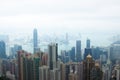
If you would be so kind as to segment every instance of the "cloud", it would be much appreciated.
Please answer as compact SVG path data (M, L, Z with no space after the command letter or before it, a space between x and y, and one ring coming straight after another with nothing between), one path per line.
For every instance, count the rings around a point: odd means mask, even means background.
M109 33L113 30L118 32L120 24L119 22L120 20L120 1L118 0L76 0L16 0L5 0L0 2L0 26L4 27L5 28L11 27L14 28L19 31L20 30L22 30L22 28L26 28L28 30L32 30L34 26L35 25L36 25L40 26L40 30L42 30L46 32L53 31L53 32L62 31L65 29L67 33L69 30L69 32L74 31L72 32L77 32L81 31L85 33L88 32L99 32L100 34L101 30L103 33L104 31Z

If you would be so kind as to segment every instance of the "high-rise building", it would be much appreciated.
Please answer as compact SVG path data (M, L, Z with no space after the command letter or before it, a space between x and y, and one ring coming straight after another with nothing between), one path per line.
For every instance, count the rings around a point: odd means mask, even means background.
M39 67L39 80L49 80L49 70L48 66L41 66L43 67Z
M103 73L101 69L100 70L100 66L99 63L95 63L95 65L92 69L90 73L90 80L102 80L103 78Z
M42 65L46 65L47 67L48 58L48 54L44 53L42 57Z
M69 80L77 80L77 75L74 73L70 73L69 76Z
M67 63L65 66L65 80L69 80L70 67L69 63L68 65Z
M33 48L34 51L32 52L36 53L38 50L38 36L37 29L34 29L33 34L33 46L34 50Z
M93 67L94 67L95 61L93 60L91 55L87 55L86 60L83 61L83 79L81 80L90 80L90 74L92 73L90 73ZM84 75L84 73L85 73L85 74Z
M92 55L92 49L90 47L90 40L88 38L86 42L86 47L84 53L84 60L85 60L88 54Z
M77 67L77 71L78 79L76 80L83 80L83 73L84 75L83 70L83 62L79 62L81 63L78 63Z
M24 51L18 51L18 80L34 80L33 77L33 73L34 75L33 70L33 63L30 55L32 55Z
M49 52L48 53L48 61L49 69L52 70L55 68L57 68L58 54L58 44L56 43L51 43L48 47Z
M18 51L22 50L22 46L20 45L16 45L18 44L14 45L14 47L11 47L11 54L9 54L13 57L16 56Z
M85 60L88 54L92 55L92 49L88 48L85 48L84 56L84 60Z
M33 69L33 74L32 72L33 76L33 80L40 80L39 77L39 68L41 65L41 61L39 55L39 53L37 54L38 53L34 54L32 59L33 65L32 64L33 68L32 71Z
M79 40L77 41L76 42L76 61L79 62L82 60L81 49L81 41Z
M118 59L120 62L120 41L116 41L118 42L114 42L110 47L110 59L114 64Z
M25 52L23 51L18 51L18 56L17 54L18 58L17 57L18 61L18 80L24 80L23 77L23 57L25 56Z
M65 63L69 62L69 51L64 50L62 51L61 52L61 60L64 64Z
M4 41L0 41L0 58L6 58L6 45Z
M90 39L87 39L86 44L86 48L90 48Z
M60 74L60 70L58 69L53 69L55 70L50 70L50 76L49 80L61 80Z
M2 59L0 59L0 77L2 74Z
M61 80L66 80L65 77L66 77L65 72L66 74L65 66L66 65L62 63L60 67L61 67L60 72L61 70Z
M9 36L7 35L0 35L0 41L4 41L6 46L6 55L9 55Z
M75 47L72 47L72 48L69 53L70 55L70 60L74 62L75 62Z
M40 59L40 58L37 53L32 55L31 54L24 51L18 51L18 80L39 80L39 72L40 62L41 64Z

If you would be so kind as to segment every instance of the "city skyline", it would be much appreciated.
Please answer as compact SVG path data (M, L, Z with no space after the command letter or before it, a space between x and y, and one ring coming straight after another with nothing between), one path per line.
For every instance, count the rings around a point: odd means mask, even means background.
M58 80L120 80L120 10L120 0L4 0L0 2L0 80Z
M98 1L94 0L90 1L88 0L82 1L84 0L74 0L76 1L70 0L62 0L58 1L54 0L46 0L42 1L36 0L22 0L18 1L14 0L11 1L7 0L3 0L5 1L0 1L0 27L0 34L3 34L10 35L10 41L12 37L13 38L18 38L18 34L20 36L26 35L24 36L28 36L32 35L32 32L34 28L38 28L37 29L39 33L40 39L44 36L62 36L66 34L67 33L70 35L68 36L72 36L72 39L75 38L82 41L82 42L89 38L91 39L93 45L102 46L108 46L112 43L110 40L111 37L115 36L120 34L119 29L120 31L120 22L119 24L120 16L120 10L119 12L120 6L120 1L118 0L113 0L115 1L109 0L102 0ZM97 43L99 42L100 44Z

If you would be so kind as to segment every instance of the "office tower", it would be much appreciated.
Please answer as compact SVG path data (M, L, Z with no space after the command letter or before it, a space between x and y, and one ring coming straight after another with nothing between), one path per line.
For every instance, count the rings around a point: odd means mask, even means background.
M69 58L70 54L69 51L65 51L65 63L69 62L70 60L70 56Z
M86 60L83 61L83 79L81 80L90 80L90 73L93 67L94 67L95 61L93 60L91 55L89 55L91 54L87 55ZM85 73L85 74L84 75L84 73Z
M69 80L70 67L70 65L68 64L65 65L65 71L66 69L65 74L65 80Z
M79 80L78 77L78 63L72 62L69 63L70 67L70 71L68 79L69 77L69 80Z
M48 54L44 53L42 57L42 65L46 65L47 67L48 58Z
M18 75L19 75L18 79L21 80L39 80L39 71L40 63L41 63L39 55L37 53L32 55L30 53L23 51L18 51Z
M39 67L39 80L49 80L49 76L50 78L49 74L49 70L48 66L41 66L43 67Z
M69 52L65 50L61 51L61 60L64 64L65 63L69 62Z
M61 67L60 72L61 70L61 80L67 80L65 79L66 75L65 72L66 74L65 64L62 63L60 67Z
M0 75L2 75L2 59L0 59Z
M51 43L48 47L48 51L49 49L48 54L48 61L49 69L52 70L57 67L58 55L58 44L54 43Z
M76 42L76 61L79 62L82 60L81 49L81 41L79 40L77 41Z
M35 54L38 50L38 36L37 29L34 29L33 34L33 46L34 50L33 48Z
M86 42L86 47L84 53L84 60L85 60L88 54L92 55L92 49L90 47L90 40L88 38Z
M16 64L17 65L16 63L17 61L13 59L14 60L9 60L11 59L7 60L9 59L3 59L2 62L0 60L0 68L3 70L0 71L0 75L5 75L12 80L17 80L17 69L15 68L17 68ZM15 79L12 79L13 78Z
M18 44L14 45L14 48L16 52L22 50L22 46L20 45L16 45Z
M90 48L90 39L87 39L86 44L86 48Z
M92 55L92 49L88 48L85 48L84 56L84 60L85 60L88 54Z
M70 73L69 76L69 80L77 80L77 75L74 73Z
M97 48L92 47L92 55L95 60L101 59L101 63L106 63L108 56L108 52L106 48L95 47Z
M92 48L92 55L95 60L100 59L100 57L101 51L99 47L95 47L97 48Z
M34 76L33 67L33 62L31 58L31 54L27 53L26 54L23 58L23 80L34 80Z
M23 57L25 56L25 52L23 51L18 51L18 56L17 54L18 59L17 57L18 61L18 80L24 80L23 77Z
M120 65L119 65L117 66L116 67L116 80L120 80Z
M4 41L0 41L0 58L6 58L7 57L6 54L6 45Z
M77 67L77 71L78 79L76 80L83 80L83 73L84 75L83 70L83 62L79 62L81 63L78 63Z
M71 47L73 48L69 51L70 56L70 60L73 62L75 62L75 47Z
M50 76L49 80L61 80L60 75L60 71L57 69L53 69L55 70L50 70Z
M110 70L108 69L104 69L103 72L104 70L103 74L104 72L103 76L103 80L110 80Z
M9 54L13 57L15 57L16 56L18 51L22 50L22 46L20 45L15 44L14 47L11 47L11 54Z
M92 69L90 73L90 80L102 80L103 78L103 73L101 69L100 70L100 66L99 63L95 63L95 65Z
M0 35L0 41L4 41L6 46L6 55L9 55L9 36L7 35Z
M41 53L37 53L32 55L32 59L33 65L32 64L33 68L33 80L40 80L39 77L39 67L41 67L42 63L42 59L41 61L42 57L41 59Z
M23 51L18 51L18 80L33 80L33 76L31 75L33 75L32 70L32 63L30 59L29 60L30 56L27 52Z
M120 62L120 41L116 41L118 42L113 42L115 43L111 44L110 49L110 59L115 65L115 63L118 59Z

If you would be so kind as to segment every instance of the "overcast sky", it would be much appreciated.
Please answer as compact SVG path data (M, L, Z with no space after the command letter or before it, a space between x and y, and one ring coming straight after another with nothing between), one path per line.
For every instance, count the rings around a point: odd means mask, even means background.
M0 33L7 33L26 32L30 32L34 29L32 28L36 28L38 29L40 33L52 33L50 32L59 33L64 33L68 32L69 33L73 33L90 34L95 36L99 35L105 37L105 35L109 35L108 36L120 34L120 0L0 0Z

